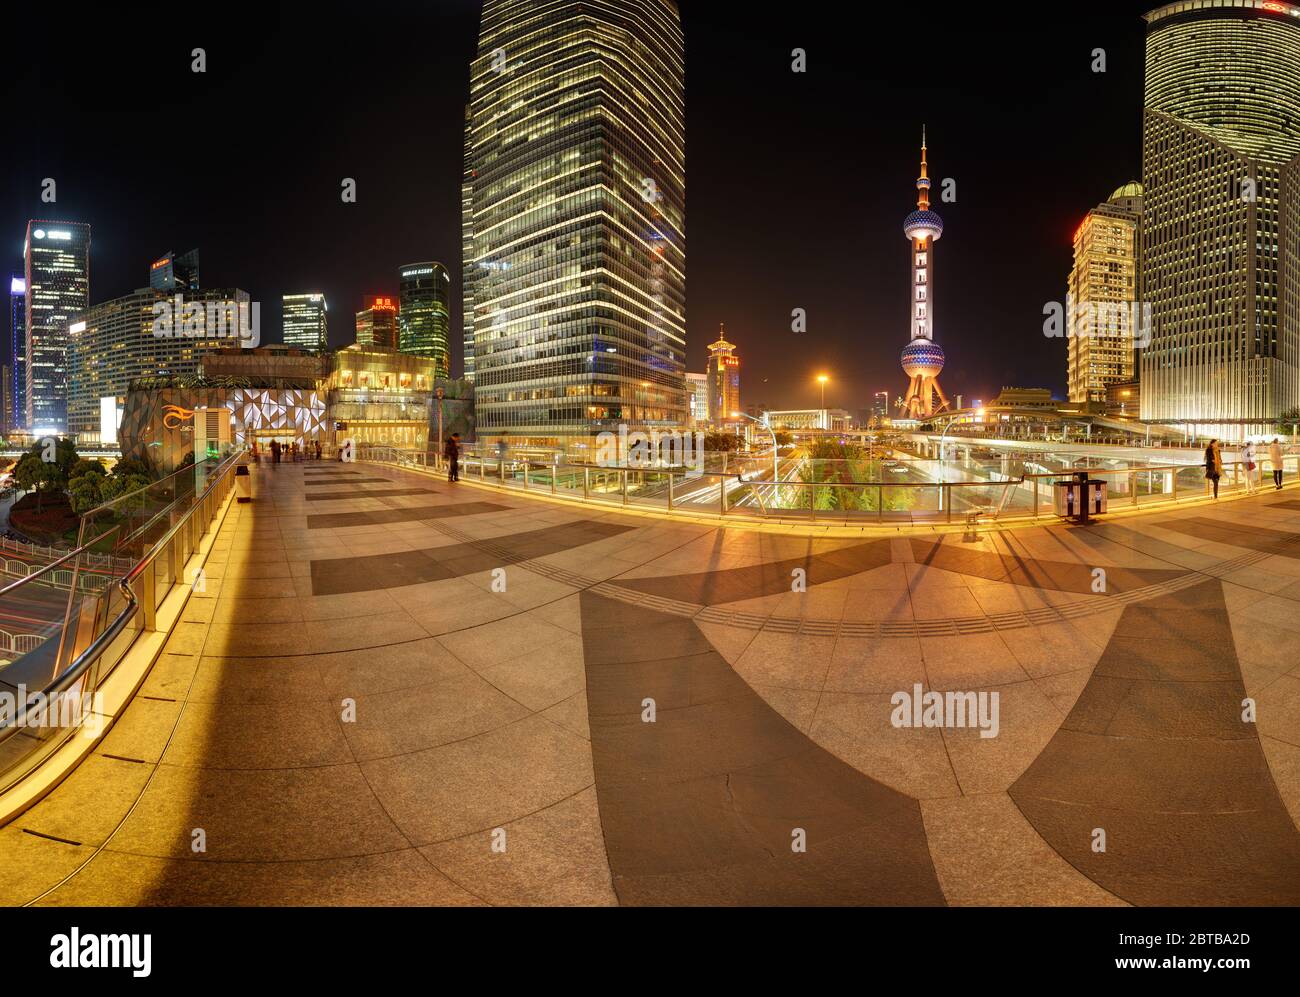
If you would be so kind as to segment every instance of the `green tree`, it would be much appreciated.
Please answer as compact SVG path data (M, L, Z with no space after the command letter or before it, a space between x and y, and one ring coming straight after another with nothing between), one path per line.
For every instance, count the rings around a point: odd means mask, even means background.
M739 446L739 438L735 434L715 431L707 432L704 439L704 447L706 452L735 452Z
M61 493L66 490L71 470L78 461L75 446L71 440L60 438L55 440L45 439L36 441L30 450L21 457L14 469L15 482L23 491L35 492L37 499L37 514L42 512L46 494L52 492Z

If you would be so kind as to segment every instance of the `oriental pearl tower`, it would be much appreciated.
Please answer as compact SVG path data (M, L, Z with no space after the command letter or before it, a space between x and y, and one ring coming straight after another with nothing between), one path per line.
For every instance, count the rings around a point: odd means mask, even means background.
M904 231L912 247L911 340L901 353L901 365L910 380L903 406L906 417L917 419L927 418L950 406L936 379L944 366L944 350L933 341L933 262L934 244L942 236L943 224L939 215L930 209L929 193L931 182L928 176L925 134L923 127L920 176L916 182L918 193L917 209L907 216L904 223Z

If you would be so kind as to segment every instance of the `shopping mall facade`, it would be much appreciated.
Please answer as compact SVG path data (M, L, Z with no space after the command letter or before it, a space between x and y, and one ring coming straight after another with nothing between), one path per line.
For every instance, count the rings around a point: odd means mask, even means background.
M179 466L195 450L196 423L205 411L221 408L230 412L229 444L267 449L273 441L311 453L318 442L328 452L348 439L357 445L386 445L408 450L428 450L438 438L458 431L465 442L474 439L473 388L466 382L436 378L433 360L382 347L354 345L326 355L283 346L219 350L204 357L200 376L185 378L145 378L134 381L123 400L117 437L124 457L144 460L156 472L167 473Z

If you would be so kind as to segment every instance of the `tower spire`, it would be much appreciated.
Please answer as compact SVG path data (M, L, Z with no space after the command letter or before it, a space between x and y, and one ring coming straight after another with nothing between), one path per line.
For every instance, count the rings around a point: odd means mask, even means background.
M921 148L921 167L920 176L917 181L918 195L918 210L927 210L929 206L929 194L930 182L928 175L926 131L924 123Z

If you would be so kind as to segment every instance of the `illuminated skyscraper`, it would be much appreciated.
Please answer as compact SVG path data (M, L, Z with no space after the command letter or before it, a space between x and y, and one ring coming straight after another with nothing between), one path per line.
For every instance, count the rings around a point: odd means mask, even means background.
M923 129L920 176L916 182L918 193L917 210L908 215L904 224L904 231L912 246L911 340L901 353L901 364L909 379L909 387L903 403L906 417L916 419L927 418L948 406L948 402L936 380L944 365L944 351L933 339L933 294L934 243L942 236L943 224L939 214L930 210L927 148ZM940 403L935 406L935 395Z
M401 352L423 357L433 362L436 377L449 377L450 287L449 274L440 262L411 263L399 268L398 348Z
M1141 184L1129 183L1116 190L1108 200L1090 211L1074 235L1073 264L1069 280L1068 386L1070 402L1105 402L1108 385L1135 379L1135 330L1139 325L1135 311L1142 197Z
M472 107L467 104L465 108L463 176L461 191L462 223L462 343L463 350L462 367L463 378L474 382L474 342L475 282L478 267L473 258L473 170L471 164L471 135Z
M368 296L366 300L367 308L356 313L356 344L363 346L378 346L396 350L398 346L397 319L397 304L393 298L386 296Z
M706 370L708 399L708 420L715 425L742 421L735 413L743 411L740 398L740 359L736 353L736 346L725 339L725 325L721 325L718 340L708 346L709 356Z
M1142 419L1197 423L1205 432L1232 440L1252 431L1267 433L1277 415L1300 401L1300 7L1272 0L1182 0L1147 13L1145 103L1143 123L1143 209L1140 296L1151 312L1151 343L1140 355Z
M628 427L685 427L688 415L684 389L685 313L685 183L684 44L676 3L666 0L485 0L477 57L472 66L464 231L473 300L473 363L479 436L582 447L597 433Z
M150 287L157 290L191 292L200 291L199 260L199 250L195 248L178 256L170 251L150 265Z
M699 373L687 372L685 376L689 415L689 423L692 427L706 425L709 420L709 392L708 388L709 380L707 373Z
M26 281L23 275L10 275L9 339L6 359L9 372L9 410L6 414L6 421L10 430L26 428Z
M282 324L284 344L316 352L325 352L328 348L328 322L327 303L324 295L317 292L303 293L282 296Z
M89 305L89 255L91 234L89 224L33 220L28 224L24 249L25 264L27 329L26 342L28 362L25 374L25 424L36 434L67 432L67 358L69 346L69 326Z

